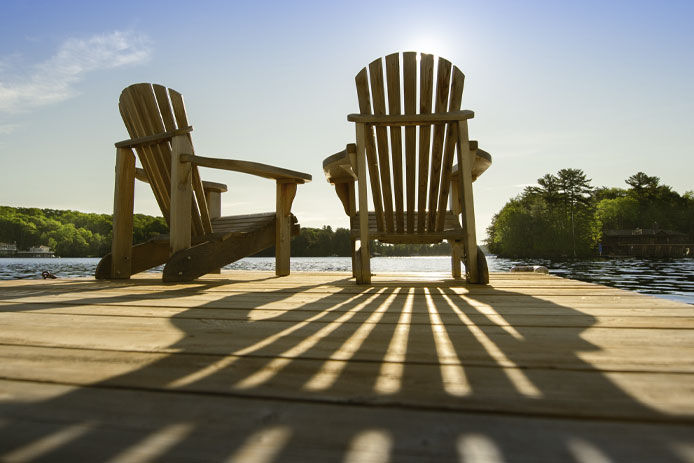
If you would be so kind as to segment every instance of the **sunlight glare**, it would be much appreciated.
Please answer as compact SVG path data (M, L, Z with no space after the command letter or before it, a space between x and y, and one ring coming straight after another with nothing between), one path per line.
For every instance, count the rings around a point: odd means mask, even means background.
M393 394L398 392L401 388L404 366L407 350L407 344L409 335L414 297L414 288L410 288L406 301L395 331L389 345L383 360L379 374L374 387L375 392L379 394Z
M34 460L45 454L49 453L79 438L90 430L96 424L93 422L85 422L68 426L8 453L2 455L2 461L25 462Z
M168 384L169 387L178 388L191 384L211 375L220 370L230 366L239 360L242 356L250 354L263 348L317 320L345 305L363 296L363 294L358 294L348 299L310 317L304 321L295 324L250 346L236 351L230 355L210 364L203 368L185 376L177 379Z
M431 295L429 288L424 288L425 297L429 313L431 328L439 361L444 388L449 395L462 396L467 395L471 393L471 386L468 381L456 351L439 315Z
M344 459L344 463L359 463L367 461L371 463L390 462L390 455L393 443L392 437L387 431L379 429L363 430L353 438L350 444Z
M240 448L231 456L226 461L230 463L268 463L275 460L277 455L287 443L291 435L291 429L286 426L276 426L261 430L249 436Z
M516 388L519 393L529 397L541 397L542 393L517 366L514 362L510 360L496 344L485 334L483 330L479 327L463 312L454 303L439 287L439 291L446 302L449 306L458 316L461 321L465 324L472 334L480 344L487 352L500 366L504 367L503 371Z
M462 434L458 439L457 446L461 462L483 461L489 463L500 463L504 462L501 451L496 443L488 436L478 433Z
M329 358L312 378L305 384L304 388L310 390L324 390L332 386L340 374L347 364L347 361L353 357L376 326L395 299L401 288L396 288L393 292L359 327Z
M168 425L152 433L136 444L128 448L113 458L109 460L109 463L128 463L149 462L153 461L181 442L185 437L193 431L194 427L193 423L177 423Z
M233 388L246 389L256 387L269 380L276 375L299 356L309 350L319 342L341 326L369 304L380 295L384 292L386 288L382 288L364 301L354 306L335 320L327 324L315 333L304 339L295 346L287 350L274 359L259 371L249 376L235 384Z

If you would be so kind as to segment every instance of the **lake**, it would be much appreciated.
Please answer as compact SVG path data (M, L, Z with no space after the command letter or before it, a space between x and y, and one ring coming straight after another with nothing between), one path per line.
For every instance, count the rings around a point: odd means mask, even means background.
M509 259L487 256L490 272L509 271L514 265L543 265L549 268L551 274L583 281L592 282L694 304L694 259L648 259L622 258L558 261L534 259ZM46 270L61 278L68 278L92 276L99 259L95 258L0 258L0 279L40 279L42 271ZM373 273L450 272L450 258L445 256L428 256L424 257L372 257L372 269ZM291 262L291 271L351 271L351 259L347 257L292 257ZM225 269L274 271L274 258L245 258L225 267ZM158 268L151 271L162 271Z

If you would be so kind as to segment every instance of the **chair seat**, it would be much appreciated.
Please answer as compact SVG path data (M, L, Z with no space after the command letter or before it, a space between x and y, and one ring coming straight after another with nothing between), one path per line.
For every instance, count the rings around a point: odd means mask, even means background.
M274 212L261 213L243 215L229 216L216 218L211 221L214 233L227 233L250 232L255 230L275 221L276 217L275 211ZM293 225L298 223L297 219L292 213L290 223Z
M453 212L449 211L446 214L443 229L439 231L431 230L427 230L420 232L417 231L417 212L412 213L414 214L415 233L407 233L406 228L408 212L403 212L405 228L404 232L397 232L396 227L392 227L394 231L378 230L377 225L375 212L369 211L369 238L378 240L385 243L398 244L436 243L446 240L456 240L463 239L465 235L458 218ZM359 219L358 214L350 217L351 227L350 233L352 238L359 238Z

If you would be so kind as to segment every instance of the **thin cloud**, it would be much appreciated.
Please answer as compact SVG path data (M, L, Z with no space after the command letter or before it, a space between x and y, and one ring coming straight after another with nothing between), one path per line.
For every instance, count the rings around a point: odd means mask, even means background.
M7 135L13 132L19 126L16 124L0 124L0 135Z
M54 55L45 61L34 65L28 70L13 70L7 63L14 60L15 54L0 62L0 112L16 112L62 101L76 95L75 84L81 81L88 72L114 68L146 62L151 54L148 37L139 34L121 31L116 31L108 34L96 35L86 39L71 38L65 41Z

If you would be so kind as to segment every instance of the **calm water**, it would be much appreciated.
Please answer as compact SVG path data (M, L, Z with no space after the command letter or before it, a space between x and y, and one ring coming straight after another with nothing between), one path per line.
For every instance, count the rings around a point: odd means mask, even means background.
M508 271L515 265L543 265L549 268L551 274L645 293L694 304L694 259L647 260L630 258L565 261L533 260L514 260L488 256L489 271ZM42 271L46 270L61 278L92 276L99 259L95 258L0 258L0 279L40 279ZM376 273L397 272L450 272L450 257L372 257L372 271ZM291 271L351 271L351 259L344 257L301 258L295 256L291 261ZM246 270L274 270L274 258L246 258L225 267L225 269ZM158 268L152 271L162 271Z

